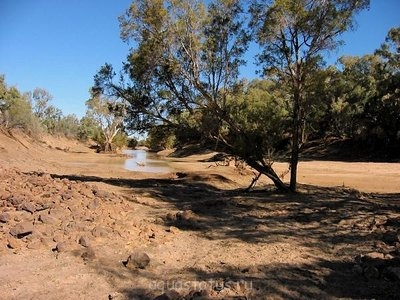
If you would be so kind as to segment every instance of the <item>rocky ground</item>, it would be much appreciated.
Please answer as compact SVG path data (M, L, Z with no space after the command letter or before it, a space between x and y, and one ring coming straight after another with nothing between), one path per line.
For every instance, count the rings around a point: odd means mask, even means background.
M98 160L98 155L87 153L82 145L61 145L49 147L49 143L36 145L22 138L18 144L30 148L29 154L12 153L12 142L0 138L0 234L0 299L298 299L396 299L400 293L400 187L393 187L392 174L399 172L399 164L375 165L376 178L387 181L386 189L383 182L379 183L379 193L371 192L371 184L365 187L366 192L347 187L316 186L309 183L300 185L300 192L294 196L265 190L265 182L260 183L259 188L249 193L242 192L252 175L250 170L239 175L233 167L216 167L204 162L204 157L192 156L171 161L174 171L166 175L132 174L111 165L107 174L104 166L91 167L61 163L76 161L83 156L90 161ZM346 165L332 162L323 166L333 174ZM303 170L312 169L314 162L303 164ZM351 182L349 173L346 182L358 184L357 178ZM118 160L122 158L103 156L107 160ZM317 175L304 172L305 179ZM373 167L368 165L368 170L374 175ZM388 176L380 172L385 166ZM364 165L360 164L356 172L360 172ZM27 156L30 163L24 166Z

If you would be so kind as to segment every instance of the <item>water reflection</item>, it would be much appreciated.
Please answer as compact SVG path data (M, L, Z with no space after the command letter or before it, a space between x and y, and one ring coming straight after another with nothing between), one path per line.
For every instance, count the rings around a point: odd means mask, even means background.
M168 173L171 171L168 165L168 162L161 159L157 154L148 152L144 150L124 150L123 154L127 154L130 158L125 160L124 168L128 170L139 172L162 173Z

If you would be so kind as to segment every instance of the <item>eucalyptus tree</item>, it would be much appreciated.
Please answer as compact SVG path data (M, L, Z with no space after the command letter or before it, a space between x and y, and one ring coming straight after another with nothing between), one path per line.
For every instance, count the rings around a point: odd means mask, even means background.
M306 93L312 83L313 76L323 63L322 55L328 51L336 48L340 43L338 37L344 32L353 27L353 15L369 5L369 0L286 0L264 1L254 0L251 6L253 32L262 48L262 52L258 57L264 68L264 74L270 78L290 87L291 101L292 137L290 166L291 170L290 189L295 192L297 184L297 168L301 144L300 139L304 124Z
M400 27L390 29L385 41L380 48L375 51L374 55L379 61L375 66L375 80L376 84L374 90L375 92L366 105L364 113L364 117L367 123L367 129L373 132L378 133L381 137L377 136L377 142L385 147L389 146L394 147L393 153L399 153L400 145L400 55Z
M122 40L132 43L135 47L130 51L122 76L118 79L111 65L104 65L95 78L94 89L106 95L121 97L129 102L128 110L130 127L137 130L149 129L156 124L176 128L182 127L182 116L192 116L200 114L202 122L206 123L203 133L229 153L240 157L250 166L270 178L279 189L287 190L287 187L273 169L260 139L255 139L251 136L252 132L245 129L242 123L234 117L232 108L233 98L237 92L239 69L244 63L243 56L247 49L249 40L246 24L247 15L238 0L222 0L210 2L207 7L202 1L154 0L135 1L120 19Z
M42 88L35 88L31 95L31 101L33 106L32 109L35 116L39 118L42 122L45 120L49 117L47 113L49 109L50 103L53 99L53 96L46 90Z
M86 120L94 120L96 125L100 128L100 135L102 136L96 138L102 141L101 145L103 151L108 152L113 151L113 140L122 129L126 111L124 101L119 98L111 97L107 97L92 90L91 98L86 102L87 110Z

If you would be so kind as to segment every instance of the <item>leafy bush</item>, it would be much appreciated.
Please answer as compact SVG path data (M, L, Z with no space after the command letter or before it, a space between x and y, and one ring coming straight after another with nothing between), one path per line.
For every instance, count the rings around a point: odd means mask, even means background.
M128 143L128 136L123 132L118 132L114 137L112 141L112 144L114 148L113 150L119 149L123 149L123 148L127 147Z
M172 129L162 125L160 126L156 126L149 130L148 136L146 142L146 146L151 149L155 151L156 151L173 148L175 143L175 137L174 133Z
M0 125L4 126L8 128L22 128L28 133L32 135L39 135L42 131L39 120L34 116L32 112L32 108L27 94L21 94L16 87L7 87L4 76L0 76L0 121Z

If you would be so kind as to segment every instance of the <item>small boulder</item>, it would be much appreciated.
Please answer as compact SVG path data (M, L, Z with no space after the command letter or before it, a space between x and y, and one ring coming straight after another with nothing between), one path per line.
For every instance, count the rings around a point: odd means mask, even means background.
M24 202L24 198L20 196L16 195L12 196L9 200L9 201L12 205L16 207Z
M352 219L343 219L339 221L338 226L342 226L345 227L350 226L354 224L354 220Z
M110 197L110 194L108 192L100 190L96 188L93 188L92 191L95 196L99 198L106 199Z
M150 258L146 253L142 252L136 252L130 255L125 263L125 266L130 269L144 269L148 266L150 262Z
M27 244L27 248L30 249L40 249L44 246L40 239L35 240L31 241Z
M171 300L165 293L163 294L158 296L153 299L154 300Z
M11 249L19 249L23 247L24 246L24 242L21 241L21 240L13 238L9 238L7 241L7 247Z
M79 189L79 193L84 196L88 198L92 198L94 196L93 192L91 188L86 186L81 186L83 187Z
M6 200L11 198L12 196L13 195L9 192L3 191L0 195L0 199L2 200Z
M255 274L259 273L259 271L257 267L253 265L253 266L248 267L242 270L241 272L244 273Z
M39 217L39 221L40 221L45 224L54 225L62 222L58 219L50 215L46 214L40 214Z
M81 236L78 241L79 244L84 247L89 247L90 245L90 241L88 237L86 236Z
M53 208L55 204L53 203L55 202L47 202L43 201L43 198L41 202L37 202L36 212L37 211L42 211Z
M87 206L88 209L91 210L95 210L99 207L100 203L100 201L96 198L92 200Z
M7 212L3 212L5 213L1 213L0 216L0 222L2 223L6 223L10 221L11 219L10 213L9 215Z
M106 228L99 226L97 226L93 228L91 232L94 237L104 237L108 235L108 230Z
M61 208L54 208L50 210L49 214L54 217L56 218L63 219L70 214L70 211L68 209L64 209L60 207Z
M386 243L387 244L392 245L399 241L399 237L397 233L393 231L387 231L382 237L382 241Z
M36 210L36 209L35 205L30 202L26 202L28 201L24 202L23 202L20 207L20 210L22 210L26 211L30 213L34 213Z
M166 216L166 220L172 222L176 221L176 215L169 212Z
M19 223L10 229L10 234L15 237L20 238L21 238L32 233L33 229L33 224L30 222L23 222Z
M56 242L54 242L52 238L48 237L41 237L40 240L43 246L47 248L51 248L52 249L56 247Z
M72 198L72 194L70 193L63 193L61 194L61 198L63 201L67 201L70 200Z
M19 212L15 212L14 216L14 220L19 223L20 222L33 222L35 218L34 215L26 211L17 211Z
M65 241L57 243L56 247L55 248L56 251L60 253L62 252L66 252L74 249L73 245L68 241Z

